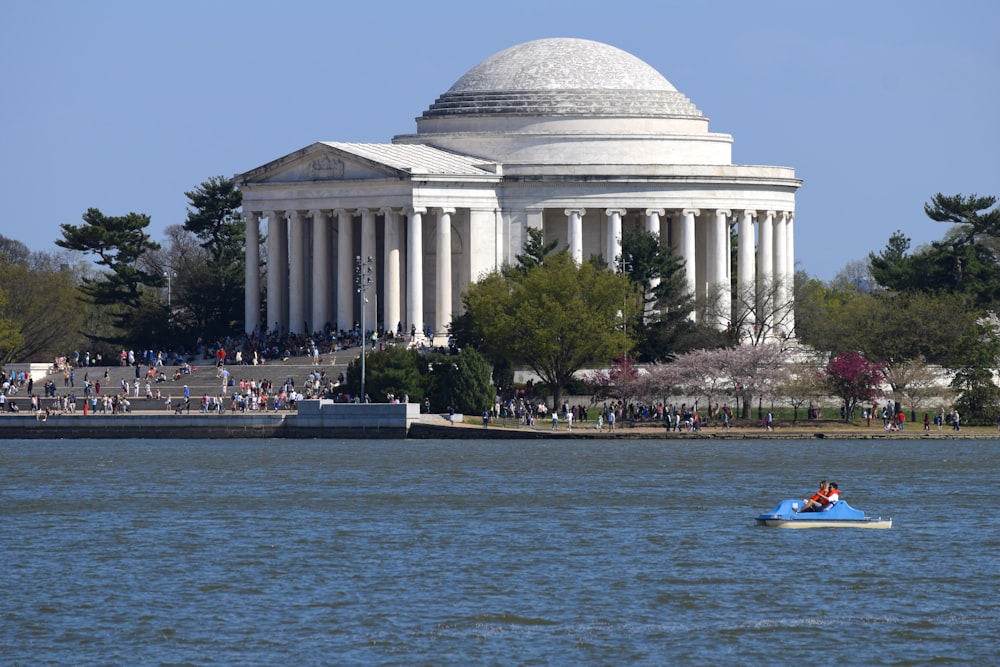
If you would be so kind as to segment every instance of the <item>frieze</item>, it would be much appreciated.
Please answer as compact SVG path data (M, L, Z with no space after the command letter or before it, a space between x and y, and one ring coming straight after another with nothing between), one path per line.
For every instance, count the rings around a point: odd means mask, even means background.
M322 156L311 161L309 165L311 170L318 179L342 179L344 176L345 166L343 161L329 156Z

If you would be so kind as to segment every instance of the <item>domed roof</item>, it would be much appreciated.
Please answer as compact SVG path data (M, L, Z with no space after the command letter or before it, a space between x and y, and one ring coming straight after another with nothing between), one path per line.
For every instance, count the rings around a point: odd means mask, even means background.
M640 59L618 48L594 41L570 38L554 38L531 41L514 46L495 54L468 71L424 113L423 118L463 115L512 115L686 117L703 115L694 105L656 70Z

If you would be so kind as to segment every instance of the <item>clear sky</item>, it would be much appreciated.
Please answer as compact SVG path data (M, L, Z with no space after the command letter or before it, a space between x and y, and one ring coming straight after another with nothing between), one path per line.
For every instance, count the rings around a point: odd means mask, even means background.
M828 281L847 263L882 249L897 228L920 244L940 238L947 226L927 220L921 207L935 192L1000 195L1000 4L994 0L801 1L568 1L438 2L231 1L177 0L162 2L11 0L4 9L4 36L0 43L0 232L38 250L54 250L60 223L78 224L89 206L111 215L149 213L154 240L164 240L163 229L186 220L186 192L213 176L241 173L318 141L382 142L417 129L414 120L464 73L489 56L514 44L545 37L577 37L605 42L629 52L653 66L710 118L710 130L734 135L734 163L791 166L805 183L797 195L796 252L799 268Z

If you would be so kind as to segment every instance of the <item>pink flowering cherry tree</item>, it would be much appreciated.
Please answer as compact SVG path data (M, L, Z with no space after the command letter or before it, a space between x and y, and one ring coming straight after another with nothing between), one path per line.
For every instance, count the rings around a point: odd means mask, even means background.
M842 353L828 362L825 372L826 382L832 394L842 399L845 409L845 421L850 422L858 405L869 402L882 395L881 386L885 379L884 364L872 362L856 352L850 351Z

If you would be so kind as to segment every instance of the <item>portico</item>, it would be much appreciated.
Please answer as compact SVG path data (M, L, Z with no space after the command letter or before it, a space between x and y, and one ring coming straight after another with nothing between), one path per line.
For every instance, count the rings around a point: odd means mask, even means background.
M468 72L417 120L417 134L396 136L391 144L319 142L235 177L242 191L247 229L246 328L305 334L331 327L348 331L359 324L363 307L368 328L426 335L443 343L466 286L521 254L530 227L541 228L546 241L555 239L579 264L597 255L613 269L620 259L623 232L637 228L659 236L660 243L684 259L687 286L700 302L718 304L698 312L719 328L765 326L776 335L791 335L793 323L777 311L789 311L794 263L794 194L800 184L791 168L732 165L730 160L731 136L708 132L707 119L660 75L643 62L613 47L583 40L555 39L529 42L496 54ZM368 303L363 303L355 286L357 261L370 259L374 274ZM564 62L565 71L540 73L533 62ZM266 258L266 312L261 313L261 255ZM739 273L733 282L733 244ZM257 250L263 233L266 251Z

